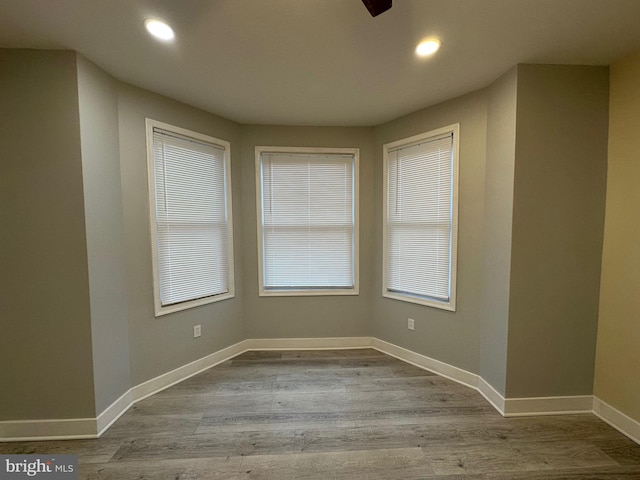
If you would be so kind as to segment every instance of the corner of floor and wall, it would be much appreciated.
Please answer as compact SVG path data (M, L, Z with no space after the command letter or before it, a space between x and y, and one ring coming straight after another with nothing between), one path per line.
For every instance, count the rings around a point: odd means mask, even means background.
M0 49L0 135L4 154L0 169L4 225L0 283L3 333L0 337L0 441L98 437L136 401L245 351L265 349L373 348L453 379L479 391L504 416L593 412L634 440L640 442L640 305L633 287L640 277L640 230L635 220L639 214L640 141L633 128L640 120L640 53L606 66L517 65L484 88L374 127L307 127L243 125L122 82L73 51ZM356 296L267 298L258 296L254 155L256 145L360 148L360 294ZM155 318L148 210L145 117L227 140L231 145L236 297ZM455 123L460 123L460 184L457 289L458 302L455 313L382 297L382 144ZM202 336L194 339L193 326L201 325ZM407 329L407 318L415 320L415 330Z

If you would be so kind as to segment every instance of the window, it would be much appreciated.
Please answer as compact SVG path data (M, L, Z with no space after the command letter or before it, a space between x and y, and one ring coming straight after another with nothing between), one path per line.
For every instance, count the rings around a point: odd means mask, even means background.
M358 149L256 147L256 167L259 265L259 291L261 296L276 295L345 295L358 293Z
M384 145L384 177L383 288L383 296L444 309L455 312L456 292L458 146L459 125L458 124Z
M155 312L157 316L229 298L234 296L230 172L230 146L228 142L148 119L146 119L151 232L154 279Z

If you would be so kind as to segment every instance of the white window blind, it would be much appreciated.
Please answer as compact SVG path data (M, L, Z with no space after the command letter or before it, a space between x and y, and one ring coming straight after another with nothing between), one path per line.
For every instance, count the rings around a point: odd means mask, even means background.
M152 172L153 176L152 215L152 225L154 229L157 294L156 305L157 309L193 301L207 304L206 298L232 293L231 271L232 267L230 220L230 198L227 191L229 177L226 147L157 127L152 127Z
M356 238L355 210L354 205L356 163L355 154L292 152L261 152L259 166L259 188L261 192L259 230L262 249L262 293L277 290L354 290L356 283L355 252Z
M387 164L385 246L385 288L387 294L412 297L425 300L427 304L450 304L452 297L452 267L455 254L454 178L454 131L427 137L419 136L406 143L392 146L385 151Z

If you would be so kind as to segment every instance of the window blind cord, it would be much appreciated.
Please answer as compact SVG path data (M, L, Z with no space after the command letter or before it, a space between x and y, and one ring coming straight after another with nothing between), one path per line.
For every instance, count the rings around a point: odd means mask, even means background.
M306 199L307 201L307 254L309 258L312 254L311 243L311 214L310 210L311 204L310 198L311 190L311 164L308 160L307 165L307 191L309 194ZM311 264L307 263L307 276L310 276L310 265Z
M172 233L171 226L171 222L169 222L169 205L167 200L168 196L167 184L166 155L166 144L162 140L161 144L162 150L162 159L163 157L162 165L163 179L164 179L162 187L164 194L164 210L166 227L168 231L170 237ZM169 269L168 274L168 282L172 290L173 288L173 278L172 271L173 270ZM169 261L171 263L173 262L172 255L172 250L170 242L167 248Z
M399 176L400 174L399 169L399 165L400 161L398 157L398 153L396 152L395 151L396 158L395 160L396 172L394 189L395 191L395 215L397 216L399 213Z

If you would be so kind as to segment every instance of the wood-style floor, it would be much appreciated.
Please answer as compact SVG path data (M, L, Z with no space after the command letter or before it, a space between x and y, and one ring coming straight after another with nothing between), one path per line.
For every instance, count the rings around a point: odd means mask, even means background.
M78 453L81 479L153 479L157 480L216 479L303 479L560 480L640 480L640 447L592 415L551 416L504 419L477 392L371 349L365 350L248 352L136 404L99 439L0 444L0 453Z

